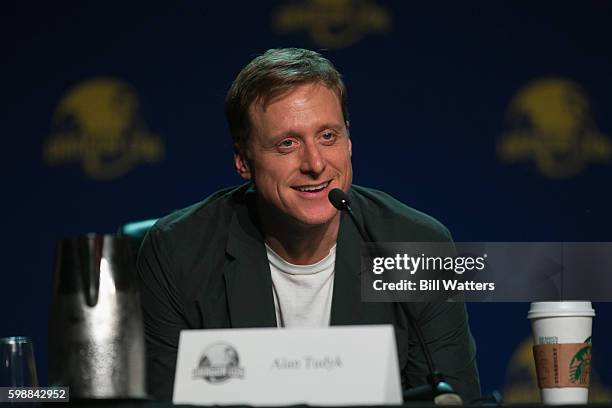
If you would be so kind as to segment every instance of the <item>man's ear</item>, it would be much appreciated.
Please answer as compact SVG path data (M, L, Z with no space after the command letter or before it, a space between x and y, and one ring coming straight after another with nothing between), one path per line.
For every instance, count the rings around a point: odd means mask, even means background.
M234 167L236 171L243 179L248 180L252 180L252 174L247 159L243 153L241 153L239 149L235 148L234 151Z

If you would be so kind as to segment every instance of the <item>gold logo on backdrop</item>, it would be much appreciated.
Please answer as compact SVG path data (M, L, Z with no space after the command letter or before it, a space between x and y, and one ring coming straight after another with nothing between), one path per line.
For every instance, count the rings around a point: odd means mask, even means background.
M80 161L86 174L95 179L102 180L110 180L124 175L140 162L158 162L163 155L163 146L159 137L148 132L140 111L139 101L133 88L128 84L117 79L105 78L96 78L81 83L68 91L61 100L53 116L52 133L45 144L44 149L45 161L51 165Z
M384 32L390 30L391 24L391 16L385 9L369 0L303 0L302 2L283 5L278 8L273 16L273 24L275 29L281 33L303 30L308 32L313 42L319 46L327 48L341 48L349 46L357 42L370 32Z
M593 120L589 103L585 92L578 84L559 78L545 78L530 83L519 91L510 103L507 114L507 131L498 143L498 154L503 162L514 162L522 160L533 160L539 171L544 175L551 178L562 178L577 175L589 162L606 162L612 158L612 144L605 134L600 132Z

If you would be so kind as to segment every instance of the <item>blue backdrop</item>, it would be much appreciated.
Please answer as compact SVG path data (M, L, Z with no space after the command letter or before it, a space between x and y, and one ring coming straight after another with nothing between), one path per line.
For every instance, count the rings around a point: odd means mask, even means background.
M301 0L269 2L44 2L7 4L1 18L3 125L3 252L0 335L32 335L42 382L46 382L47 319L55 244L59 238L90 232L113 232L124 222L156 217L198 201L219 188L241 182L231 165L231 144L221 108L226 91L241 67L268 48L294 46L321 50L344 75L348 87L355 183L384 190L446 223L457 241L612 241L610 178L612 174L612 48L612 3L599 0L576 2L462 2L436 3ZM503 390L510 399L535 398L528 343L527 304L469 304L471 322L479 350L483 391ZM610 304L597 304L593 339L596 377L593 394L600 399L612 399L611 356L604 351L612 342Z

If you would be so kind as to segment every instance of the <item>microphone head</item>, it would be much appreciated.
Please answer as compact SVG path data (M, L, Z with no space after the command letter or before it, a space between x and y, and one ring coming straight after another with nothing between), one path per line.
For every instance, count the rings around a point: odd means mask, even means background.
M349 199L347 194L342 190L338 188L329 191L328 198L332 205L339 210L343 211L349 209L350 205Z

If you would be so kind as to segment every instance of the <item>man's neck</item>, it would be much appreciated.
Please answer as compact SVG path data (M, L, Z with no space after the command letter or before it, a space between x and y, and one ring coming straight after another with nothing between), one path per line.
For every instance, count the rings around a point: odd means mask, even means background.
M266 244L283 259L290 263L298 265L308 265L316 263L326 257L331 249L336 243L340 221L340 215L339 211L330 222L322 225L312 226L297 225L293 223L286 222L283 226L276 223L266 222L265 216L262 216L262 225Z

